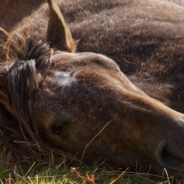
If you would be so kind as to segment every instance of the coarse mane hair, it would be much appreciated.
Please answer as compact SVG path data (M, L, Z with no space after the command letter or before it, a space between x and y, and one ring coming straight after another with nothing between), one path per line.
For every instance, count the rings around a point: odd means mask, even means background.
M39 94L46 95L40 88L49 69L49 64L52 51L49 45L45 42L41 40L36 41L30 38L26 39L20 35L13 42L9 39L6 43L4 49L4 54L6 57L7 65L9 65L9 71L7 77L8 84L6 86L8 94L9 102L13 107L13 112L9 113L4 105L0 104L0 144L6 145L7 152L12 151L17 154L16 155L11 152L11 156L15 156L9 162L11 163L15 160L23 160L27 163L31 162L35 160L39 161L50 160L49 163L55 163L54 159L61 160L61 162L67 158L75 158L69 154L55 148L51 152L49 146L42 142L36 131L34 129L34 125L37 120L33 118L35 118L35 104L36 102L35 97ZM38 77L37 74L42 72L45 71L41 75L41 81L38 81ZM21 158L24 154L24 159ZM20 154L22 156L19 158ZM47 156L50 155L50 158Z
M55 31L60 37L61 42L57 43L61 46L60 50L66 50L73 51L75 48L75 43L70 32L65 23L65 21L57 6L51 1L48 2L51 13L50 18L48 17L47 4L41 4L37 11L33 11L28 17L28 21L23 19L14 26L11 27L15 20L10 23L10 27L1 23L0 34L0 39L1 43L0 48L0 72L1 70L0 80L1 84L0 89L1 98L0 103L0 145L5 151L0 153L1 161L5 164L10 163L10 165L18 161L24 160L25 163L36 161L41 161L49 163L54 163L57 158L57 163L67 159L65 158L70 158L74 159L74 156L64 152L47 144L42 141L37 129L38 120L40 116L36 109L38 103L35 99L43 95L48 95L41 88L50 68L51 56L57 50L55 45L52 44L53 35L48 32L52 32L51 27L59 27L58 32ZM35 18L36 20L39 15L39 20L36 24ZM19 2L16 6L18 8L21 3ZM7 155L9 155L13 158L8 158ZM57 13L52 15L52 11ZM27 7L27 4L23 4Z

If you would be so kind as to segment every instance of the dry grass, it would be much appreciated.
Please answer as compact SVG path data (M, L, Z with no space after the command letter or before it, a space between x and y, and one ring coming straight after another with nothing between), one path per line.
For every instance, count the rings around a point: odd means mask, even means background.
M148 174L150 173L129 172L128 169L123 171L117 170L112 170L95 166L92 167L82 166L80 168L65 166L56 166L51 168L44 164L34 164L30 167L25 166L19 165L13 169L1 168L0 171L0 183L12 184L16 183L17 184L24 184L22 183L29 184L27 183L36 184L92 184L147 184L174 184L173 179L166 176L159 176Z

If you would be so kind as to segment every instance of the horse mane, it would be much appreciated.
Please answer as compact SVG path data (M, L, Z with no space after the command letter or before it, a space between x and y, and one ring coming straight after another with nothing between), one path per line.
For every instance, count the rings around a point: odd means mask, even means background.
M40 40L35 40L30 37L27 38L22 35L17 35L16 39L11 39L10 36L5 44L4 51L4 55L10 66L7 76L7 88L8 94L9 104L13 110L13 114L7 110L3 104L0 104L0 144L6 147L7 150L13 150L14 153L11 152L13 161L9 161L11 165L11 163L18 160L21 161L24 156L24 158L26 163L31 162L35 160L41 161L48 160L52 163L56 161L53 160L53 154L55 155L54 157L62 161L69 157L73 158L73 156L69 156L69 154L55 148L51 151L49 146L42 142L40 138L35 129L35 125L37 121L35 114L35 106L36 101L35 99L37 95L42 93L40 89L42 83L47 73L48 68L52 51L52 50L47 42ZM41 83L38 79L38 73L40 73L42 72ZM1 160L6 160L3 157Z

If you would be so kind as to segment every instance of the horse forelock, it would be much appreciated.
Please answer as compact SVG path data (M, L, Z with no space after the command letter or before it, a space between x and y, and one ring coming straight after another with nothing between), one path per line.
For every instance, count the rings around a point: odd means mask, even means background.
M32 146L35 147L35 155L40 148L38 143L39 141L39 137L35 129L38 113L36 108L36 104L40 102L36 99L37 95L41 94L40 86L43 80L44 80L44 76L47 72L50 60L51 50L48 44L40 40L36 42L30 39L23 43L15 43L10 46L11 52L14 52L10 65L7 76L7 88L9 100L9 106L11 106L11 113L4 106L0 107L2 108L1 112L7 112L3 113L0 119L0 133L2 133L3 141L7 148L11 150L13 149L17 150L24 150L28 146L30 147L30 151L34 151L33 150ZM13 137L8 135L16 135ZM16 49L19 52L15 53ZM29 143L26 142L29 140Z
M22 52L21 54L20 51L12 64L8 72L8 89L9 95L11 102L15 109L17 114L23 118L25 122L30 122L32 117L34 116L32 111L34 104L34 97L36 93L34 92L38 92L40 88L40 84L44 78L44 74L47 72L44 70L48 70L50 54L50 49L48 44L41 41L33 42L31 39L27 41L26 46Z

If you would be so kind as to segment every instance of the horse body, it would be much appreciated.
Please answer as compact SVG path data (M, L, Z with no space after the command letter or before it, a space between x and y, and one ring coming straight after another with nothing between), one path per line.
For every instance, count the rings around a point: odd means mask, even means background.
M47 158L50 148L55 157L61 156L62 151L72 153L83 161L91 162L98 156L115 166L129 166L134 167L136 162L146 169L151 165L155 171L160 172L164 166L173 171L183 170L184 161L183 148L184 115L166 106L153 98L149 97L146 93L162 101L172 107L183 112L183 93L182 89L183 79L183 55L184 36L182 31L184 18L182 14L184 7L161 1L137 1L133 0L117 1L87 1L83 0L73 1L57 1L70 27L68 27L57 5L52 0L48 0L50 15L48 19L47 4L43 4L29 16L23 18L15 25L11 25L6 29L10 32L5 34L8 38L1 37L1 41L4 48L0 50L1 57L0 74L0 93L1 111L0 127L2 132L1 136L5 146L16 153L20 150L24 150L20 155L26 158L35 157L34 152L42 158ZM122 71L134 82L143 90L139 89L124 75ZM7 155L6 151L1 155L2 159ZM26 150L28 142L33 144ZM99 54L94 53L102 53L112 58ZM18 159L17 154L12 159ZM77 53L73 53L76 49L77 44ZM79 41L76 44L74 39Z
M78 41L78 51L92 51L96 53L102 53L114 59L118 64L123 72L129 76L129 78L148 94L160 100L173 108L183 112L184 103L183 98L183 65L184 35L183 31L184 27L184 18L183 14L184 8L173 3L158 1L110 1L95 1L92 3L88 1L81 0L76 2L68 1L62 1L61 5L64 16L69 23L74 36Z
M0 21L1 27L2 27L8 31L9 31L13 30L20 21L27 16L28 16L38 9L44 2L43 0L39 0L34 2L30 1L20 0L19 1L15 0L14 1L6 0L5 1L1 0L0 2L1 4Z

